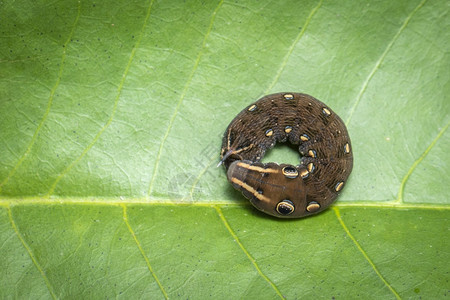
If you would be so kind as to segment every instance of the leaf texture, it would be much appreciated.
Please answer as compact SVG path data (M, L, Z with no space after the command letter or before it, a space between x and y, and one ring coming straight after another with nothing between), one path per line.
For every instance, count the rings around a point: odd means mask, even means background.
M0 12L0 249L0 298L160 298L227 299L408 298L438 299L448 297L448 247L450 176L449 131L449 5L444 1L280 1L272 2L198 1L94 2L82 1L49 2L3 1ZM223 168L217 168L223 131L238 112L263 95L280 91L306 92L326 103L344 119L352 140L355 161L352 175L334 207L317 216L293 221L271 219L257 212L228 184ZM269 152L264 161L297 163L299 157L290 147L280 146Z

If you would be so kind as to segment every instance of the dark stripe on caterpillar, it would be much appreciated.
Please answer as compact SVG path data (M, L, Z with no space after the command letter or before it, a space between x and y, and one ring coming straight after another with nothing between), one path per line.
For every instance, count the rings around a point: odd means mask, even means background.
M287 218L298 218L308 216L325 210L336 198L344 186L353 166L353 158L350 138L344 123L328 106L311 96L299 93L278 93L265 96L243 110L232 120L224 134L221 152L221 161L227 170L227 177L233 187L242 192L256 208L272 216ZM301 157L300 164L296 166L285 164L270 163L264 164L260 162L267 150L281 142L289 142L297 146Z

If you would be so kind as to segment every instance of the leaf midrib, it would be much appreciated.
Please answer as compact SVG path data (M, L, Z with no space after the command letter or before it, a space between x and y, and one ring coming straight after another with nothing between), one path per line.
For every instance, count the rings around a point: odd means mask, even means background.
M174 199L158 199L157 202L149 202L150 200L146 198L127 198L123 199L113 198L92 198L86 197L86 199L80 198L57 198L53 199L43 198L31 197L16 199L6 198L0 199L0 207L21 206L30 206L34 205L39 206L66 205L81 205L104 206L129 206L138 205L160 207L208 207L212 208L216 206L221 207L252 207L249 202L232 203L225 200L220 200L208 202L187 202L182 199L172 200ZM383 202L362 200L349 202L345 201L338 202L332 205L332 207L345 208L353 207L370 208L412 209L445 210L450 210L450 205L446 204L424 203L399 203L395 200L385 201Z

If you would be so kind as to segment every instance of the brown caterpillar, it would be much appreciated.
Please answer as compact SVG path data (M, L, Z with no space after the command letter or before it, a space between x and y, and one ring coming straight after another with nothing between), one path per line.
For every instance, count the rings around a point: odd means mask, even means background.
M298 218L308 216L323 211L335 200L352 170L353 158L350 139L344 123L328 106L311 96L299 93L278 93L265 96L247 107L234 118L224 134L221 152L221 161L227 170L227 177L235 189L242 191L243 195L258 209L270 215L285 218ZM301 157L300 164L296 166L285 164L270 163L264 164L260 162L266 151L277 143L288 141L297 146Z

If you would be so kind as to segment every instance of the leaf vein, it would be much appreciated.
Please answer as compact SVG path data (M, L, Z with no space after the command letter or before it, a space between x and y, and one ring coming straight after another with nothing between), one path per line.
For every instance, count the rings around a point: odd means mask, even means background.
M404 190L406 183L411 175L417 167L423 160L428 154L445 132L449 126L450 122L449 121L441 130L436 137L430 144L427 148L421 155L412 165L402 180L399 190L397 198L394 202L403 203L403 198Z
M276 75L264 94L265 94L269 93L274 86L278 81L282 73L286 66L290 56L291 56L295 47L303 36L311 20L315 14L321 6L324 0L320 0L316 7L313 8L313 9L308 16L301 30L291 45L280 66L278 70Z
M100 198L64 198L52 199L40 197L22 197L17 199L7 198L0 198L0 207L7 207L10 205L18 206L47 205L85 205L106 206L135 205L183 207L187 206L202 207L210 207L214 205L221 207L225 206L240 207L250 206L250 202L241 202L237 203L226 200L220 200L208 202L187 202L182 198L176 200L172 199L162 199L156 202L149 202L147 198L125 198L121 197L109 198L98 197ZM361 201L345 202L340 201L333 206L340 207L360 207L383 208L408 209L450 210L450 206L446 204L412 203L399 203L394 200L381 202L365 200L359 200Z
M6 177L0 184L0 192L2 191L2 187L12 178L18 169L22 164L28 156L36 141L42 128L47 119L51 109L56 91L59 86L64 68L65 64L66 56L67 52L66 51L67 47L71 40L81 14L81 5L79 1L78 3L77 14L68 37L63 45L63 53L60 61L60 65L56 81L50 92L50 94L44 114L35 131L25 151L19 159L16 164Z
M251 255L249 252L241 242L236 234L231 227L219 206L215 205L214 207L221 220L228 231L236 242L247 257L253 265L256 270L261 277L273 288L276 293L281 299L285 299L278 288L262 271L258 265L256 261Z
M377 268L366 252L364 250L356 239L351 233L341 217L340 212L338 207L334 206L333 209L338 220L341 225L349 238L350 238L357 248L370 265L374 271L381 280L389 289L394 295L397 299L402 299L399 295L395 290L387 281L382 275Z
M14 231L17 236L30 257L33 263L41 275L47 287L47 288L53 299L57 299L49 280L46 275L44 271L37 260L37 259L34 255L32 250L25 240L22 235L19 231L15 223L10 206L8 205L7 207L9 220Z
M90 150L99 139L103 132L110 126L117 111L119 101L123 87L136 52L139 46L141 41L147 24L150 16L151 10L154 0L151 0L144 21L143 25L139 34L139 38L131 51L129 59L124 71L123 75L118 87L112 111L110 116L106 123L103 126L97 133L93 139L77 158L64 169L55 180L51 186L45 197L50 197L53 193L58 183Z
M402 25L392 39L388 44L386 48L379 58L375 64L373 68L365 80L356 98L356 100L352 107L351 107L349 116L345 122L348 127L348 125L366 90L375 73L378 71L386 56L393 46L412 18L415 14L428 0L422 0L415 8L405 19Z
M131 226L128 220L127 210L127 206L123 204L122 203L123 213L123 219L126 225L136 244L140 252L143 257L150 272L160 289L166 300L167 298L168 300L168 296L164 288L159 280L150 263L150 261L145 252L143 248Z
M155 161L155 165L153 169L152 177L149 184L148 192L148 196L151 195L155 180L156 176L158 170L163 148L166 141L172 128L179 110L192 81L194 74L195 74L202 56L203 56L203 52L206 46L206 42L212 30L213 25L215 20L215 16L225 0L221 0L218 5L213 12L210 21L209 26L205 35L203 39L201 48L198 54L190 74L183 89L177 104L173 113L169 121L169 123L165 133L161 141Z

